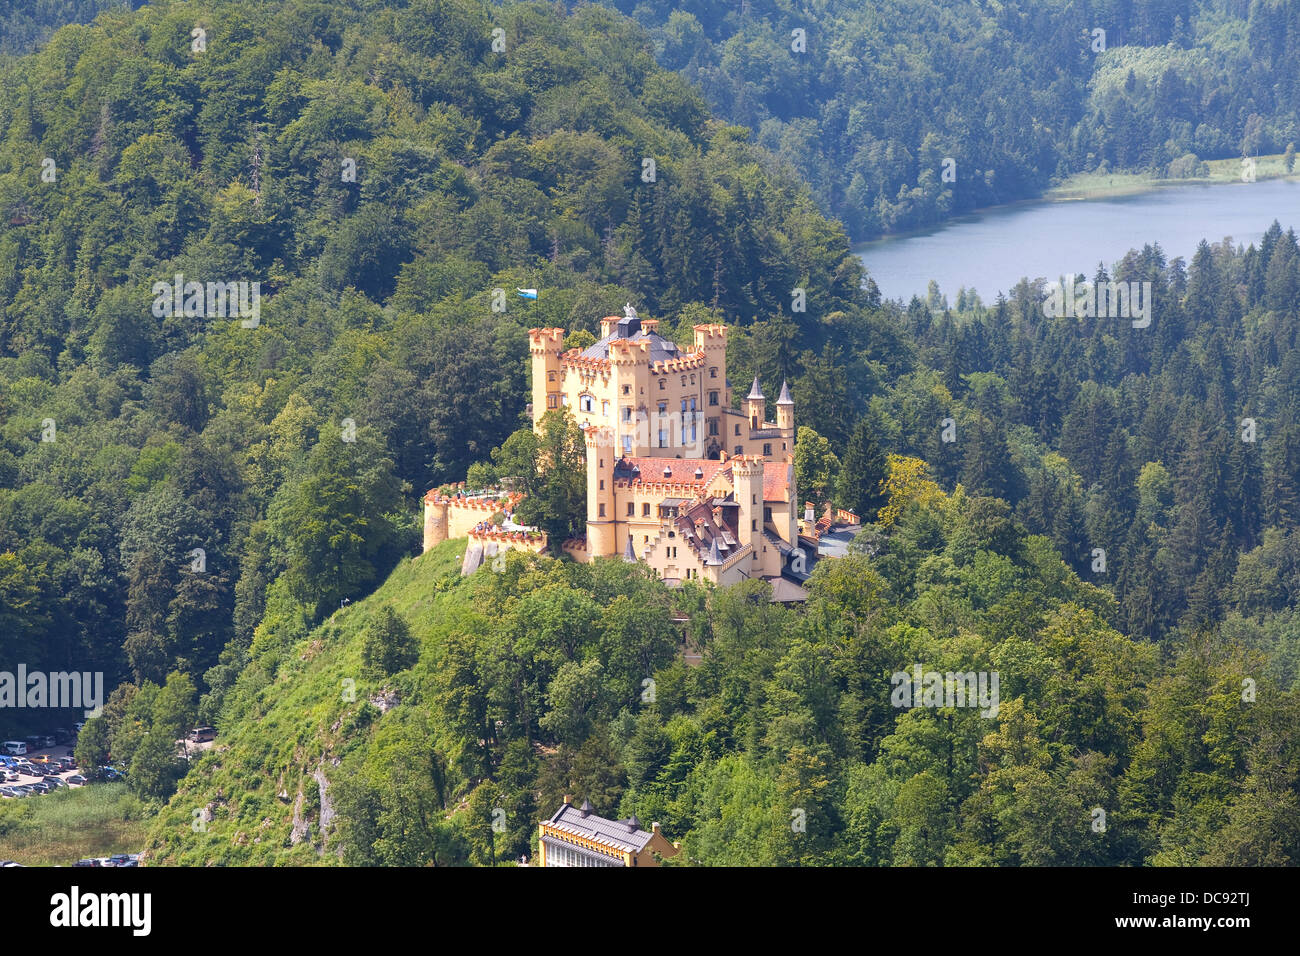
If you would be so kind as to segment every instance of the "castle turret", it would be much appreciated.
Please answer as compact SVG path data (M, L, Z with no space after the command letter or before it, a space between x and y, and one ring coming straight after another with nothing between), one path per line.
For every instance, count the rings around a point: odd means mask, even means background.
M731 460L735 499L739 505L738 524L738 540L741 546L752 545L758 551L763 525L763 491L764 461L761 456L738 456Z
M765 399L761 391L758 374L756 375L750 392L746 399L746 413L750 420L751 429L756 430L762 428L765 418Z
M547 411L560 407L562 390L562 371L559 357L563 347L564 330L560 328L535 328L529 330L532 371L532 418L535 430L540 430L540 420Z
M424 499L423 551L428 552L448 538L448 500L432 494Z
M788 384L783 381L780 395L777 402L777 413L776 422L783 435L790 443L792 449L795 434L794 413L794 403L790 395Z
M592 557L610 557L619 553L615 538L616 530L614 483L613 477L616 452L613 429L592 426L583 429L587 455L587 552Z

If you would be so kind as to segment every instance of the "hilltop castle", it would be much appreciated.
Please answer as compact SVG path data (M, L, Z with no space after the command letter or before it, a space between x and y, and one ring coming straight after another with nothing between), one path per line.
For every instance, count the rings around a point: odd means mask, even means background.
M601 319L601 339L585 349L563 349L563 328L530 329L533 428L548 411L567 407L584 432L587 456L587 537L563 543L564 550L578 561L617 556L650 564L668 584L697 579L726 585L757 576L772 582L777 600L797 600L805 595L798 583L807 576L807 555L816 555L820 526L806 510L801 527L794 471L794 402L784 382L777 400L775 421L767 421L766 402L757 376L741 410L731 408L731 388L726 375L726 326L695 325L691 352L657 333L658 321L639 318L629 305L624 316ZM500 528L483 523L491 511L511 512L514 501L498 496L441 496L431 491L425 502L425 550L450 536L468 535L466 570L503 548L544 549L545 538L507 523Z

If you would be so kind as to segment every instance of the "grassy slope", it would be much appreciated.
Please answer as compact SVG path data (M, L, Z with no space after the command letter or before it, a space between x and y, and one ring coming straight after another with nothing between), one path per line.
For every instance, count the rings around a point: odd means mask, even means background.
M258 665L275 676L259 691L249 711L222 729L216 746L191 769L178 792L150 826L147 864L203 865L217 860L230 865L335 863L333 854L320 855L319 789L311 775L321 766L331 771L331 760L362 744L372 727L382 719L366 700L381 688L362 676L360 647L363 628L383 604L390 602L424 641L422 657L436 656L442 635L460 619L468 606L458 574L465 539L452 539L426 555L402 562L380 588L363 600L335 614L293 645L259 653L251 671ZM305 839L295 845L289 840L296 814L308 825ZM194 810L210 807L212 818L203 831L196 831ZM344 679L355 680L355 701L344 701ZM301 810L295 814L301 792Z
M1044 194L1044 198L1051 200L1068 200L1091 199L1135 194L1162 187L1200 183L1241 183L1242 168L1241 159L1208 160L1209 176L1190 178L1158 178L1148 173L1081 173L1070 177ZM1256 157L1256 181L1280 178L1297 178L1296 174L1288 175L1285 171L1282 154Z

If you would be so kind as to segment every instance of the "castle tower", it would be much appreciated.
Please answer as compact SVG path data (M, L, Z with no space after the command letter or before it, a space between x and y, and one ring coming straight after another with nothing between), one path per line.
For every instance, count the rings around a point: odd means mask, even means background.
M426 497L424 504L423 551L428 552L442 542L448 539L448 512L449 504L446 500L435 497Z
M776 422L784 437L788 440L790 449L792 448L795 435L794 412L794 403L790 395L787 382L783 381L780 396L777 402L777 413Z
M751 390L746 399L746 412L750 420L751 430L761 429L765 420L765 399L760 388L759 377L755 375Z
M757 552L763 529L763 491L764 461L761 456L737 456L731 460L735 499L739 503L738 526L738 540L741 546L752 545Z
M616 525L614 483L614 465L616 452L613 429L599 428L593 426L583 429L587 453L587 552L592 557L611 557L621 552L616 537Z
M529 330L532 371L532 418L535 431L539 430L541 417L550 409L560 407L560 396L562 392L562 375L559 357L563 347L564 330L560 328L535 328Z

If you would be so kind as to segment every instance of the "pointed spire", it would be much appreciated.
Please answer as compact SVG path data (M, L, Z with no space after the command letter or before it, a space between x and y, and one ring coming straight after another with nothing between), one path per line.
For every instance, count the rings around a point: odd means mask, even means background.
M710 554L707 563L709 565L720 565L722 562L722 557L719 546L718 536L716 533L711 540L711 545Z
M627 563L636 563L636 557L634 552L632 535L628 534L627 540L623 558Z
M783 379L780 395L777 402L778 405L794 405L793 401L790 395L787 382Z
M759 380L759 376L756 374L754 378L751 390L746 400L762 400L764 397L761 390Z

